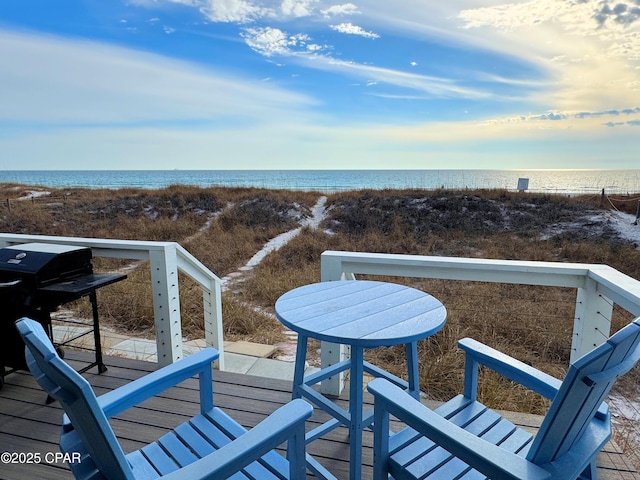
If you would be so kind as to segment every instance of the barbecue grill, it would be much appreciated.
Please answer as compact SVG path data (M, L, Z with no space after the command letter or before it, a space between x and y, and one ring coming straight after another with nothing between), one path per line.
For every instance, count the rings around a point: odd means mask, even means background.
M117 274L93 274L91 248L65 245L38 243L29 243L0 249L0 389L3 385L5 374L20 369L27 369L24 353L24 345L13 322L23 317L29 317L41 323L53 342L53 338L50 313L64 304L88 295L92 304L93 322L93 329L96 357L95 362L81 370L81 373L97 365L100 374L107 370L102 361L96 293L97 288L125 279L127 275ZM58 346L59 353L63 354L60 347L79 337L75 337Z

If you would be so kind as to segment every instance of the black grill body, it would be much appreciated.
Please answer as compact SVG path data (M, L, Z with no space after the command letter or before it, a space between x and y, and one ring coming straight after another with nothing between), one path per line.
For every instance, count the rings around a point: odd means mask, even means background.
M93 273L91 248L51 244L29 243L0 249L0 300L16 305L27 306L33 306L37 308L55 308L66 301L63 297L45 293L41 289L50 285L68 280L81 275L87 275Z
M38 321L42 324L48 334L52 339L51 320L50 313L62 304L77 298L70 294L45 290L56 285L93 274L91 248L39 243L29 243L0 249L0 370L6 367L13 369L26 369L23 343L13 322L26 316ZM0 371L0 377L4 374Z

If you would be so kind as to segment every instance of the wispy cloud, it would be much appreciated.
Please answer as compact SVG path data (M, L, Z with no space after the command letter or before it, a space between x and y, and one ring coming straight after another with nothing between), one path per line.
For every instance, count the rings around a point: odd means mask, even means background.
M635 119L624 121L612 120L624 116L631 116L640 115L640 107L626 109L588 112L573 112L551 111L543 113L522 115L510 117L503 117L486 120L480 123L487 125L511 124L534 125L540 126L549 121L556 122L556 127L580 131L586 128L589 129L599 125L611 126L618 125L633 125L636 121ZM605 119L612 119L608 121L603 123Z
M544 55L555 51L559 60L567 62L579 62L586 57L593 56L599 50L605 49L606 55L613 55L633 60L639 60L640 36L637 29L640 12L640 4L635 0L616 0L615 5L609 0L530 0L525 2L504 4L491 7L462 10L459 15L466 29L477 29L488 28L498 32L519 33L511 37L520 48L536 34L547 36L547 40L523 50L524 54L528 51L536 51ZM561 36L565 41L559 42Z
M400 2L373 0L356 4L351 2L333 4L324 0L166 0L198 8L210 21L238 23L244 29L241 35L249 47L267 57L318 54L325 55L327 62L319 62L325 70L327 65L339 65L328 56L335 55L335 46L313 38L320 25L348 35L376 39L386 32L418 41L422 39L462 48L487 51L530 66L530 71L537 70L535 78L490 74L479 65L476 72L464 71L468 78L527 89L529 101L548 108L572 110L581 108L603 109L608 105L618 107L629 103L634 96L640 95L640 83L637 79L640 66L640 5L637 0L535 0L492 2L491 6L478 8L477 3L470 0L454 0L426 5L420 0L407 0ZM286 22L300 17L310 17L314 32L298 25L294 27ZM163 0L132 0L142 3L157 3ZM340 17L346 17L339 24L334 20ZM349 21L355 14L359 21Z
M330 24L325 20L338 17L347 17L361 13L354 3L335 4L321 9L321 0L281 0L277 8L272 3L260 0L133 0L138 5L152 7L158 2L178 3L198 9L208 20L214 22L235 23L241 27L239 34L252 50L266 57L312 55L317 55L324 51L329 51L332 47L323 43L315 41L310 34L305 32L289 33L286 28L287 22L304 17L313 17L327 28L348 35L377 39L380 35L349 22L344 22L337 24ZM173 33L173 29L165 28L165 33Z
M636 1L629 1L619 0L612 6L613 2L607 1L601 1L600 8L596 13L595 18L601 26L608 22L613 22L619 25L628 26L640 20L640 3Z
M628 125L629 126L640 126L640 119L638 120L634 120L623 122L608 122L604 124L605 126L610 127L616 127Z
M336 25L330 25L330 28L341 33L360 36L374 39L381 37L378 34L364 30L362 27L354 25L349 22Z
M475 88L461 85L456 79L432 76L353 62L349 62L321 56L308 59L306 65L310 67L334 72L349 76L360 80L396 86L430 95L431 97L444 98L465 98L474 99L489 98L493 96L490 92Z
M333 5L328 8L320 11L325 17L340 16L351 15L355 14L360 13L357 6L352 3L344 3L346 4Z
M241 34L248 46L258 53L266 57L281 56L289 56L299 54L315 53L323 49L323 47L310 41L310 37L305 34L289 34L277 28L267 27L257 27L253 28L246 28Z
M567 111L604 111L636 104L640 94L640 83L637 78L640 67L640 24L634 17L638 2L634 0L622 0L614 2L606 0L538 0L518 3L508 3L487 8L464 10L459 15L467 30L483 38L484 44L539 66L551 81L550 85L531 96L538 105Z
M297 18L310 16L314 13L314 9L313 5L318 0L282 0L281 6L281 10L282 14L288 17L292 17Z
M578 118L597 117L608 116L629 115L640 114L640 107L636 107L634 108L616 109L604 111L588 112L579 112L575 114L575 117Z
M214 22L248 23L264 17L275 15L275 11L271 8L259 6L247 0L200 0L187 1L188 4L197 5L201 12L210 20Z
M372 126L365 131L376 138L400 141L409 144L422 145L431 143L446 144L453 142L472 145L477 142L500 142L506 139L513 141L547 141L553 139L560 140L569 144L605 141L614 129L628 145L637 143L637 131L635 127L640 126L640 118L620 119L621 111L607 112L570 112L554 111L488 118L487 119L449 122L438 121L409 126ZM636 108L624 110L636 112ZM554 168L549 163L547 168ZM615 139L611 142L615 146ZM629 112L629 116L635 115Z
M586 2L555 0L528 0L530 1L498 4L493 6L461 10L459 16L465 23L465 28L475 28L490 26L504 30L513 31L520 28L539 25L554 18L563 23L575 24L576 17L584 19L592 16L592 10Z
M531 144L550 151L550 145L584 145L597 139L624 138L629 151L637 151L640 110L640 0L450 0L442 2L372 0L340 3L329 0L127 0L115 20L120 36L116 39L104 31L100 37L178 55L206 36L202 52L189 51L191 61L78 39L85 32L74 31L69 38L0 30L0 114L2 151L25 159L21 152L31 152L32 158L46 157L47 147L65 159L75 147L77 159L99 149L102 156L196 157L206 162L212 151L224 148L224 158L283 158L332 159L338 169L354 158L379 158L383 169L389 151L414 151L418 169L432 145L444 152L466 145L465 155L475 156L474 143L495 142L497 152L505 152L504 139L526 151ZM228 65L235 74L207 65ZM345 116L345 95L354 108ZM149 8L146 17L130 5Z
M278 6L274 6L275 2L260 0L255 1L247 0L163 0L174 3L178 3L196 8L206 16L208 20L215 22L235 23L244 24L255 22L265 18L270 19L297 18L310 16L317 13L315 6L319 0L281 0ZM158 1L152 0L132 0L147 7L155 6Z
M172 121L217 121L221 119L235 119L239 121L271 121L280 111L284 117L313 105L314 101L303 95L285 91L269 84L251 81L208 68L158 55L89 41L69 40L54 36L20 33L0 30L0 121L33 122L40 124L97 124Z

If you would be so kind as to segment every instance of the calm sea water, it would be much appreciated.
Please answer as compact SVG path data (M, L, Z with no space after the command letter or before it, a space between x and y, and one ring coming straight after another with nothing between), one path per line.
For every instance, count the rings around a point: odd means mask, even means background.
M15 183L59 187L119 188L127 187L148 188L154 189L176 184L203 186L255 187L330 192L363 189L407 188L430 189L445 188L496 189L517 190L519 178L528 178L528 191L556 193L599 193L604 188L609 193L640 193L640 170L181 170L119 171L115 170L93 171L42 171L0 171L0 183Z

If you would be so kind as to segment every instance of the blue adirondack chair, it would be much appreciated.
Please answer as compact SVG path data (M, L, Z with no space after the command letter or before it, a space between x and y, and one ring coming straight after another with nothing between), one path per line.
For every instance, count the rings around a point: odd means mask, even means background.
M436 479L551 480L596 479L595 457L611 436L610 416L604 400L617 378L632 368L640 358L640 317L613 335L604 343L574 362L562 382L525 364L471 339L463 339L458 344L466 353L464 392L435 410L430 410L397 387L382 379L373 380L368 387L374 398L374 480L386 480L390 474L394 479ZM476 401L478 375L480 363L553 401L535 437ZM390 414L404 422L408 426L389 436Z
M61 451L71 454L81 453L81 462L72 462L70 466L77 479L110 480L163 478L172 480L187 479L304 479L306 474L305 459L305 420L311 416L313 407L301 400L295 400L280 408L251 430L247 431L213 404L211 362L218 358L218 352L211 347L96 398L89 383L59 357L41 325L29 319L21 319L16 324L25 342L28 366L37 381L65 410L60 442ZM125 455L108 421L112 417L197 374L199 378L201 413L145 447ZM272 449L288 440L288 460Z

